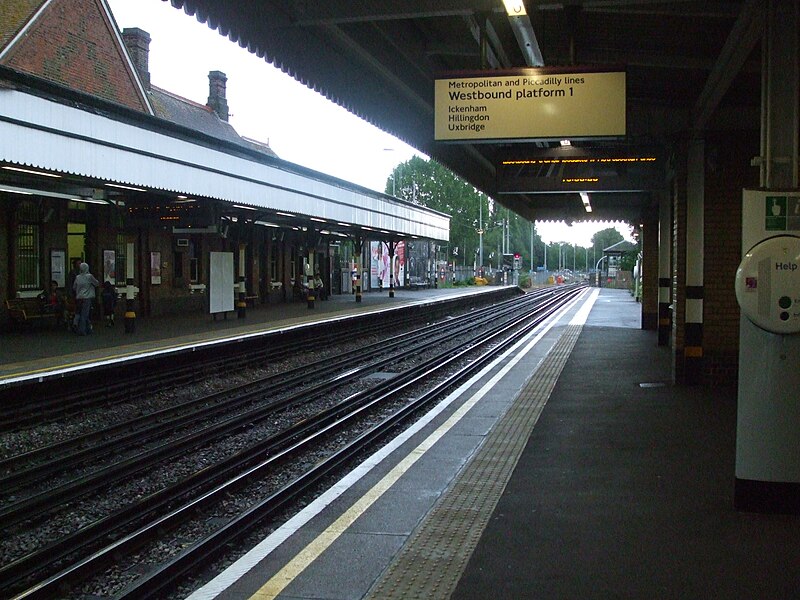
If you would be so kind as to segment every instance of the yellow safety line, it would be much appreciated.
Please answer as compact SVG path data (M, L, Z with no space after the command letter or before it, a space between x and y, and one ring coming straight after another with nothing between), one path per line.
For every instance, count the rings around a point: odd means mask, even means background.
M144 354L149 354L209 344L215 342L253 336L260 334L272 332L298 325L302 325L312 322L322 322L336 318L326 319L317 319L310 316L295 319L291 322L287 321L280 325L275 325L261 329L253 329L235 334L226 335L221 333L219 337L213 337L205 338L191 342L184 342L168 345L144 348L127 352L86 359L75 362L57 364L26 371L17 371L0 375L0 384L7 379L72 368L84 365L109 361ZM361 313L371 312L376 309L370 309Z
M250 598L254 600L266 600L273 599L332 544L343 533L407 471L448 431L467 413L483 394L476 393L468 402L463 405L444 423L391 470L374 486L269 580Z
M373 504L440 439L461 420L486 393L529 351L534 343L530 343L521 351L517 353L516 358L504 367L458 409L448 419L392 469L374 486L290 561L251 596L251 600L273 600L299 575L326 550ZM552 324L586 294L582 293L555 315L551 322ZM537 335L536 340L541 338L549 327ZM589 312L585 305L582 312ZM596 298L596 293L591 300Z

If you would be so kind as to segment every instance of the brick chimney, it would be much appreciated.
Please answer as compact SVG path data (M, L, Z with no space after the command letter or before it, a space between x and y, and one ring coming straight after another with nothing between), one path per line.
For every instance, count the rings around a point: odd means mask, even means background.
M227 122L229 117L229 112L226 97L226 86L227 78L224 72L218 71L209 71L209 96L207 104L222 120Z
M122 33L123 39L131 59L138 73L143 85L146 90L150 90L149 55L149 46L151 39L150 35L145 31L139 28L125 28Z

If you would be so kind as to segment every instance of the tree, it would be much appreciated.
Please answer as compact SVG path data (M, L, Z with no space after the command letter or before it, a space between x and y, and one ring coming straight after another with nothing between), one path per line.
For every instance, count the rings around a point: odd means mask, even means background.
M386 183L386 193L416 204L422 205L449 215L451 217L448 259L460 265L472 265L476 259L479 243L478 231L482 204L484 229L492 218L492 204L488 197L435 161L415 156L409 160L396 166Z
M598 258L602 250L623 240L623 236L614 228L608 228L598 231L591 238L593 245L597 249Z
M386 183L386 192L404 200L431 208L451 216L448 259L460 265L470 265L478 263L480 237L478 231L482 226L483 232L484 266L499 266L502 262L501 254L504 250L510 253L520 253L523 271L530 267L532 249L534 268L544 262L543 247L540 236L533 230L533 248L531 248L531 222L505 208L497 206L491 199L438 163L416 156L396 166ZM503 244L503 235L507 230L508 244Z

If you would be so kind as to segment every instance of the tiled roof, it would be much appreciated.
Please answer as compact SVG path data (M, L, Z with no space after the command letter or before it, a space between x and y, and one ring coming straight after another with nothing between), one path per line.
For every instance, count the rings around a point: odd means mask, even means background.
M275 153L270 149L268 145L241 137L229 123L220 119L216 113L209 107L184 98L155 86L151 86L149 97L157 116L172 122L219 139L238 144L249 149L258 151L274 157Z
M152 85L149 95L157 116L175 123L227 141L240 141L240 137L229 123L221 120L212 109L189 100Z
M44 2L46 0L3 0L0 3L0 51L2 51L13 38L31 18Z

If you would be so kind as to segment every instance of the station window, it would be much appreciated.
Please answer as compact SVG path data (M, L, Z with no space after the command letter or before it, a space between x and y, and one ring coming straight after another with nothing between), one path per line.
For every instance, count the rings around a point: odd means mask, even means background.
M278 277L278 246L276 243L272 243L270 249L270 280L274 282L279 280Z
M34 290L40 288L39 260L39 226L35 224L19 223L17 229L17 285L20 290Z
M120 285L127 282L126 251L127 253L127 240L124 234L117 234L116 245L115 268L114 278L117 285Z
M37 208L32 202L21 202L17 209L17 243L16 282L19 290L36 290L41 288L40 269L40 228L38 222L38 213Z
M190 239L188 250L189 250L189 271L190 283L197 284L201 282L202 265L201 264L201 251L198 244L194 239Z

